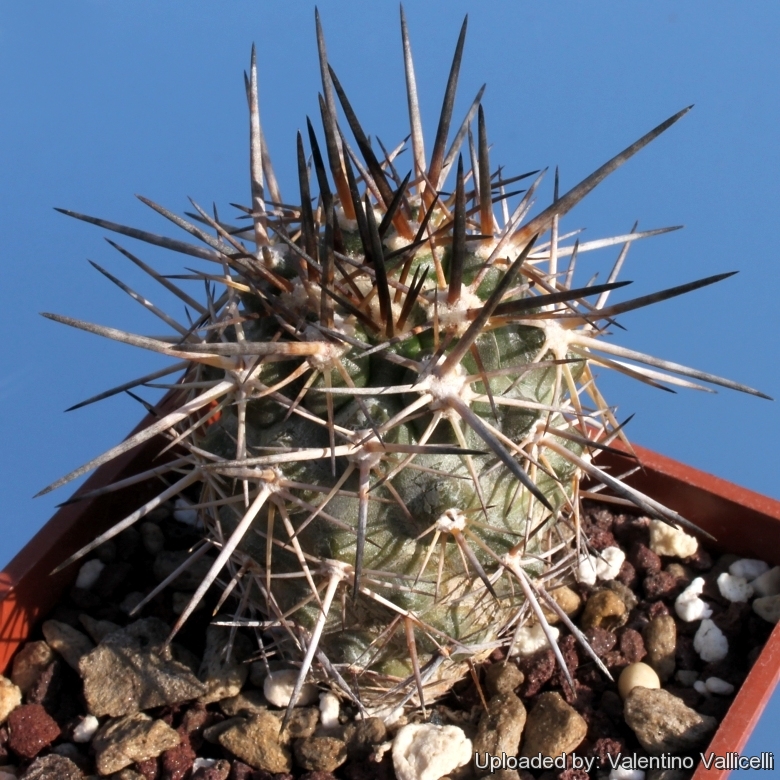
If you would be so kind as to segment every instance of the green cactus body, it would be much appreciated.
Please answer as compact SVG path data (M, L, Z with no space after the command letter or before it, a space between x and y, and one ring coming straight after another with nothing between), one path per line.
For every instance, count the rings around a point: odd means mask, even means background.
M578 248L558 246L558 220L602 179L683 115L684 111L664 122L561 197L535 217L525 218L539 180L533 182L512 216L500 223L492 211L509 181L490 171L484 117L480 106L470 178L457 154L466 131L445 155L450 116L446 102L430 163L426 163L414 89L409 99L414 170L401 182L389 156L379 161L327 61L318 25L324 94L321 104L327 166L311 122L308 137L320 196L313 208L304 143L298 134L300 207L285 207L261 139L254 58L248 82L251 140L252 225L248 230L218 222L199 208L198 225L147 202L201 242L177 243L95 218L69 213L115 231L215 262L224 291L196 308L200 319L171 342L142 337L53 315L48 317L187 361L175 410L147 429L59 481L53 488L160 432L177 443L183 455L171 464L161 502L200 482L198 507L217 554L209 574L181 617L175 632L218 576L239 599L229 623L265 628L266 649L300 664L299 687L310 673L329 682L364 708L431 699L462 675L465 663L512 644L515 628L541 614L549 587L573 576L585 543L577 536L583 478L671 523L687 521L601 471L591 460L623 434L593 383L593 365L617 369L650 383L679 382L674 373L753 392L726 380L608 345L596 339L618 314L720 280L725 274L609 306L606 299L618 282L577 289L571 282ZM64 563L77 559L154 508L152 501ZM337 120L334 87L363 160L348 145ZM464 25L446 91L455 94ZM406 29L402 22L408 83L415 81ZM631 241L664 231L624 236L622 258ZM441 191L451 167L455 194ZM560 274L558 260L571 257L568 274Z

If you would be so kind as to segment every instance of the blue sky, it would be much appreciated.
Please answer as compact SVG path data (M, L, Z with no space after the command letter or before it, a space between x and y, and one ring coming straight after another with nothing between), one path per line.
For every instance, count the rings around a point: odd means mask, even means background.
M312 4L283 2L34 2L5 4L0 19L0 126L2 246L0 315L6 346L0 372L4 446L0 450L4 515L0 559L9 560L45 521L65 494L32 500L35 491L123 438L142 415L138 404L124 396L66 415L61 410L107 387L162 366L160 359L41 319L37 312L54 311L137 332L160 333L156 321L89 266L90 257L177 315L182 312L103 241L104 232L53 212L55 205L170 234L176 231L132 196L140 193L179 212L190 208L187 196L232 216L228 203L248 201L247 126L242 77L253 41L258 45L262 120L284 196L294 199L295 131L317 114L318 81ZM446 75L462 16L471 14L455 117L461 117L482 82L489 84L483 101L492 144L491 159L515 173L558 164L564 191L663 119L693 102L694 110L603 184L564 220L565 229L587 227L588 239L627 232L636 219L642 229L684 224L684 230L639 243L631 249L624 278L635 280L630 297L715 273L739 269L739 275L709 289L626 316L616 342L745 382L779 396L780 312L775 229L780 201L780 73L777 54L780 6L712 2L594 3L428 1L407 6L426 135L434 133ZM634 441L779 499L776 450L780 405L730 392L665 394L604 374L601 388L623 416L637 412L628 430ZM331 60L367 130L392 146L407 133L397 4L338 1L319 3ZM606 274L617 252L608 249L580 261L581 281ZM171 274L180 269L180 259L137 245L140 256ZM549 176L538 201L547 204L553 185Z

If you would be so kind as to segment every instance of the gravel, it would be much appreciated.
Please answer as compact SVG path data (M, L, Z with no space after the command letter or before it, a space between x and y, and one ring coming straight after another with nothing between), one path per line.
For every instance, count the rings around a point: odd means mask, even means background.
M279 727L297 672L278 663L260 661L254 634L234 631L231 655L221 653L231 630L208 625L220 594L211 591L170 646L164 642L210 557L176 578L175 588L156 595L134 616L127 612L179 566L198 537L187 505L162 507L151 520L97 549L86 571L97 578L70 590L43 624L18 651L6 678L0 678L0 749L0 776L30 779L56 777L72 780L279 780L420 780L445 771L452 780L482 776L530 780L585 780L581 768L501 768L491 775L474 769L473 752L518 756L576 754L593 760L600 777L609 777L609 756L674 752L693 755L706 744L780 615L780 567L734 556L718 556L645 519L593 505L581 520L593 554L593 583L553 583L552 596L583 632L616 681L626 668L652 668L660 679L662 689L633 687L625 701L553 612L559 646L575 685L570 688L549 647L536 641L542 630L535 621L519 631L521 654L509 657L497 650L478 671L479 689L472 679L461 681L443 701L429 705L426 714L406 714L390 726L377 718L361 719L350 702L325 693L320 713L320 689L307 684L285 732ZM670 550L689 555L683 559L670 556Z

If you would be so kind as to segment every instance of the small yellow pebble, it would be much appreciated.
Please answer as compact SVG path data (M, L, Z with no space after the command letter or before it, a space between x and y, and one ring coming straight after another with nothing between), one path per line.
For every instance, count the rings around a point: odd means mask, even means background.
M660 680L656 672L649 665L639 662L628 665L622 670L618 682L618 690L621 698L625 699L633 688L639 686L652 689L658 689L661 687Z

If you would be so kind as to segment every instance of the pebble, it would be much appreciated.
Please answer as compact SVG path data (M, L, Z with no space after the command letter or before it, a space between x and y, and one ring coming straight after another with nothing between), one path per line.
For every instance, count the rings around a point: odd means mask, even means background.
M695 555L698 549L698 540L680 529L659 520L650 520L650 547L652 551L661 556L668 556L683 559Z
M522 627L516 630L510 651L510 655L524 657L529 656L541 649L548 646L548 640L541 623L535 623L535 625ZM556 642L560 632L555 626L549 626L549 631Z
M237 695L241 690L248 676L248 666L242 662L251 654L251 644L248 638L241 634L235 634L230 654L227 658L225 653L230 637L230 628L210 625L206 631L206 645L198 676L201 681L206 687L206 692L198 699L203 703L209 703Z
M319 699L320 721L323 729L332 729L339 726L340 703L338 698L331 692L320 693Z
M73 728L72 735L73 741L77 743L88 743L99 728L99 720L93 715L87 715Z
M632 769L619 767L610 769L608 780L645 780L645 772L640 769Z
M487 753L492 756L499 756L503 753L515 755L526 723L527 713L522 701L513 692L507 692L492 697L488 703L487 710L483 711L473 743L474 754ZM480 777L490 772L489 764L485 769L475 768L476 775Z
M661 615L650 620L643 630L643 634L647 656L646 662L654 669L661 681L667 681L675 671L675 653L677 641L676 623L671 615Z
M9 733L8 744L9 748L17 755L26 759L31 759L35 757L59 737L61 732L57 724L40 704L25 704L19 706L10 713L7 720Z
M705 685L708 691L711 693L719 695L729 695L734 694L735 686L722 679L717 677L710 677L705 680Z
M108 620L98 620L82 613L79 617L79 621L82 625L92 640L97 644L101 642L105 636L121 629L120 625Z
M487 666L485 670L485 687L489 696L494 696L504 693L513 692L519 685L523 683L525 676L514 663L508 662L497 662Z
M234 724L219 734L217 738L220 745L242 761L257 769L272 773L279 772L289 772L292 767L292 757L289 747L290 737L287 731L280 733L280 720L267 711L253 716L248 720Z
M744 558L731 563L729 567L729 573L734 576L741 577L748 581L752 581L768 571L770 567L766 562L756 559L748 559Z
M139 528L142 543L147 552L151 555L156 555L163 550L165 543L165 538L163 532L157 524L152 522L144 522Z
M717 577L717 584L721 596L731 602L747 602L753 595L753 588L744 577L732 575L726 571Z
M387 738L387 728L382 720L376 717L369 717L347 725L344 732L349 758L355 761L367 759L371 754L376 746L385 742Z
M562 753L569 753L575 750L586 736L588 723L556 692L547 692L539 695L535 704L528 714L523 734L521 754L527 757L535 756L539 753L548 756L558 756Z
M137 591L132 591L125 596L120 603L119 606L120 611L126 615L130 616L144 599L144 593Z
M77 765L67 757L52 754L35 759L22 776L20 780L82 780L84 775ZM15 777L13 774L8 776Z
M701 715L689 707L680 699L662 689L655 690L638 686L629 693L624 705L624 714L626 722L634 732L642 746L652 755L687 753L704 749L717 726L717 721L714 717Z
M625 622L626 612L626 605L615 592L609 589L604 589L593 594L586 603L581 620L581 628L585 630L596 627L610 630L616 628Z
M93 738L92 747L96 755L96 764L100 775L106 775L118 771L136 762L141 762L158 756L165 751L176 747L180 742L180 735L162 720L156 720L143 713L137 713L114 720L110 720L100 728Z
M549 591L549 594L565 614L570 617L576 614L579 610L582 604L582 599L576 592L569 587L564 585ZM558 619L557 613L554 618ZM545 607L545 615L547 611Z
M204 555L194 561L185 569L170 583L170 587L184 591L195 591L208 573L214 562L214 558L208 555ZM155 558L153 565L153 572L156 579L160 582L170 576L192 556L186 550L172 551L163 550Z
M61 656L74 669L78 672L80 659L92 650L94 646L91 640L83 633L62 622L54 620L46 620L42 626L42 631L49 646Z
M296 760L299 766L311 772L332 772L347 761L347 750L346 743L341 739L331 736L313 736L296 740L294 744L294 752Z
M4 676L0 676L0 724L4 723L12 711L22 703L22 691L19 686Z
M597 580L609 581L615 579L619 573L626 557L624 552L618 547L610 546L605 548L599 554L589 554L582 557L578 567L578 579L588 585L594 585Z
M473 759L472 744L461 728L452 725L442 726L431 724L409 724L402 727L397 733L392 746L392 759L397 780L436 780L458 768L467 764Z
M188 526L197 527L200 521L197 509L193 509L190 502L183 498L177 498L174 505L173 515L174 519Z
M757 577L751 582L751 584L757 596L763 597L776 595L780 594L780 566L776 566Z
M710 606L699 597L702 593L704 588L705 582L701 576L693 580L690 584L677 598L674 605L675 611L680 619L686 622L692 622L698 620L709 618L712 616L712 610Z
M220 708L224 714L230 717L241 715L249 716L261 711L267 710L267 702L261 690L248 689L241 692L234 696L222 699L219 703Z
M90 713L99 717L105 715L116 717L130 714L143 710L198 698L206 693L206 687L192 673L188 667L173 659L171 646L164 644L169 632L168 625L155 618L145 618L105 637L100 645L82 659L79 669L84 685L84 693Z
M638 686L646 688L657 689L661 687L661 683L658 675L652 667L642 662L630 664L623 669L618 680L618 690L621 697L625 700L633 689Z
M763 619L771 623L775 624L780 621L780 595L775 595L756 598L753 602L752 607L754 612Z
M274 671L267 675L263 683L263 692L269 703L280 708L286 708L289 704L299 673L297 669L283 669L285 670ZM295 706L308 706L318 701L319 691L314 683L304 683Z
M710 662L719 661L726 657L728 653L728 641L726 637L717 625L711 619L703 619L695 635L693 642L694 648L703 661Z
M55 657L54 652L44 640L25 643L14 658L11 674L11 681L25 694L34 686L42 672L51 664ZM0 724L6 719L2 714L2 705L0 705Z
M686 687L692 687L698 679L698 672L694 670L678 670L675 675L675 679L682 685Z
M75 587L88 590L97 582L106 564L97 559L93 559L86 561L80 568L75 583Z

